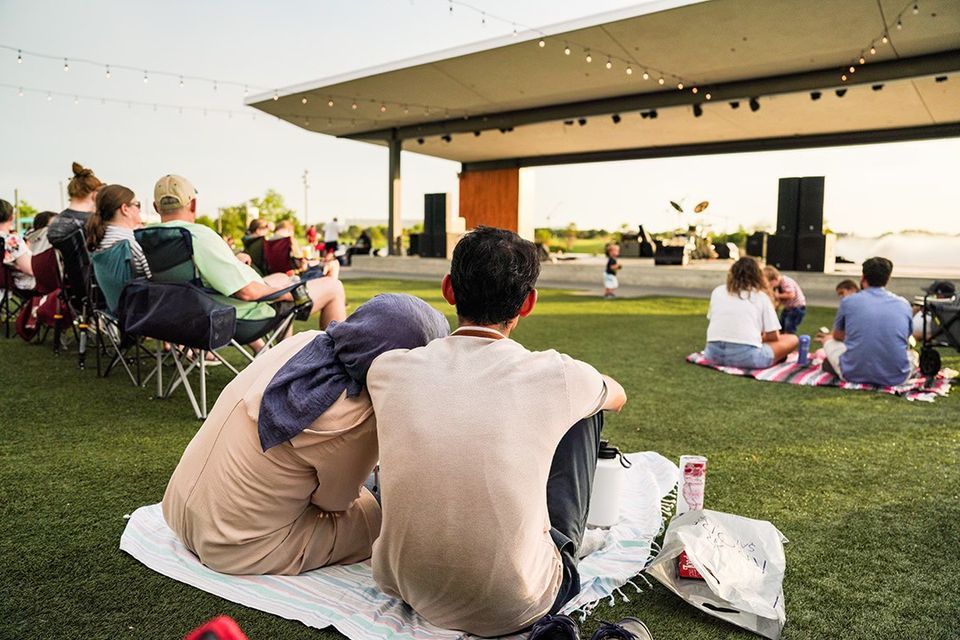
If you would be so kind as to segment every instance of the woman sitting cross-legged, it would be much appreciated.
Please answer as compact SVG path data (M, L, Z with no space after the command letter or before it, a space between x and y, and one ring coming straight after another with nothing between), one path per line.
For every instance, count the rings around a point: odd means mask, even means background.
M247 366L224 390L201 428L187 447L167 487L163 500L163 517L184 544L208 567L227 574L296 574L327 565L353 563L369 558L380 529L381 513L377 495L364 486L379 459L376 420L365 384L367 371L376 356L394 349L414 349L448 334L449 326L444 316L416 297L399 294L382 294L362 305L343 322L331 322L326 332L305 331L283 341Z
M780 334L781 326L774 308L770 289L759 264L755 258L743 257L736 261L729 270L726 284L718 286L712 292L707 316L709 320L705 357L716 364L742 368L765 368L782 361L799 346L797 335Z

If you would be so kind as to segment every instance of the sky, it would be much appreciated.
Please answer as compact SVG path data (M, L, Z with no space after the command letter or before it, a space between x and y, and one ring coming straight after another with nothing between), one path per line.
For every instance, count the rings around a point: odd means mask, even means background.
M280 1L271 3L247 1L163 2L89 0L78 4L37 0L0 0L0 44L75 60L65 72L63 60L45 60L0 49L0 85L0 110L0 197L12 201L15 191L36 208L58 210L72 160L93 168L101 180L127 185L149 202L155 180L168 172L186 176L199 188L199 211L215 216L217 208L237 204L274 188L302 215L304 207L303 171L309 171L308 221L387 219L387 149L311 133L243 106L243 88L186 80L181 89L178 80L113 69L107 80L104 67L79 64L81 58L270 87L283 87L509 34L513 28L457 6L451 14L447 0ZM775 225L778 177L802 175L826 175L825 220L833 231L872 235L912 228L960 235L960 139L852 147L572 165L533 169L535 225L617 229L622 223L657 231L675 228L681 221L667 201L710 202L708 221L718 230ZM471 5L522 24L544 26L639 3L613 0L578 2L567 0L472 0ZM423 193L448 192L456 204L458 163L403 152L402 218L422 219ZM152 108L153 102L209 109L207 113ZM148 106L101 103L100 98L144 103ZM230 118L214 109L240 111Z

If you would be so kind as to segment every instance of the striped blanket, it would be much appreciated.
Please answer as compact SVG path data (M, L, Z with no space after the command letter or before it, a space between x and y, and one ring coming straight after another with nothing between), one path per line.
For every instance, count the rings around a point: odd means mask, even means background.
M942 372L935 378L929 381L924 377L916 375L900 386L883 386L855 383L844 381L834 374L824 370L821 365L824 359L823 350L812 355L807 365L797 364L797 354L791 354L785 362L763 369L746 369L717 365L707 359L702 351L693 353L686 357L687 362L718 370L729 374L748 377L763 381L778 382L807 386L831 386L843 389L876 391L906 398L911 401L933 402L937 396L947 396L950 390L952 375L948 376Z
M435 627L423 619L402 602L382 594L373 580L369 562L319 569L297 576L232 576L217 573L205 567L180 543L164 521L160 504L138 508L130 517L120 541L120 548L150 568L166 576L237 603L317 628L332 626L353 640L457 640L468 637L465 633ZM566 607L565 612L590 611L597 601L619 594L626 597L620 590L643 569L652 558L655 538L663 528L662 502L676 487L679 469L671 462L655 452L628 454L633 466L627 471L620 522L611 528L610 538L604 548L580 562L582 592Z

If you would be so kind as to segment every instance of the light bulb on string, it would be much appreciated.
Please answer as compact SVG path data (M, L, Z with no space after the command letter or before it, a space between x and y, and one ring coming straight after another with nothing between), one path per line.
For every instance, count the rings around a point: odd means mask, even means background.
M588 63L591 63L593 58L591 54L588 50L585 57L585 61Z
M405 105L404 104L402 108L404 115L410 114L409 113L409 108Z
M877 51L875 47L873 46L870 47L869 52L871 55L875 55Z
M677 85L677 89L680 90L682 90L684 87L683 83L681 82L680 81Z
M308 101L307 97L303 96L301 100L301 103L305 105Z
M712 99L712 94L708 92L705 95L705 99L709 101L710 100Z
M612 69L613 64L611 59L608 56L605 66L608 70Z
M563 52L564 54L569 56L571 54L571 50L569 46L567 45L564 46Z
M53 97L51 93L49 92L48 91L46 98L47 102L52 101Z
M18 64L22 64L23 60L22 58L22 54L20 49L18 49L17 52L17 62Z
M351 105L351 109L353 110L357 110L358 108L358 104L354 101Z
M184 83L183 76L180 76L179 78L179 82L178 86L182 88L183 86L184 88Z
M889 40L887 35L885 34L884 34L881 39L881 41L883 44L887 44Z
M913 15L917 15L919 13L919 9L918 4L914 4L912 10Z
M486 24L486 16L485 12L481 12L481 16L482 18L481 22L484 27Z
M899 19L898 19L896 24L896 28L898 31L903 29L903 25L901 20Z
M334 105L335 104L333 99L331 98L329 98L327 102L328 107L331 107L331 109Z
M628 66L627 66L625 70L625 73L628 75L632 75L633 73L632 67Z
M111 73L109 65L106 65L106 67L105 76L107 80L111 79Z
M143 81L145 84L148 83L148 75L146 69L144 72Z
M381 113L385 113L387 110L387 108L385 104L381 103L379 110Z
M74 98L74 102L73 102L75 105L79 103L79 99L78 96L75 96Z
M696 95L699 91L698 87L695 86L691 88L691 92Z
M516 25L514 22L512 32L513 37L517 37L518 35L518 30Z
M841 81L846 82L848 78L846 74L842 74L844 75L841 75Z
M69 72L70 69L68 59L66 58L64 58L64 64L63 68L64 72Z
M649 80L650 76L648 72L645 69L642 75L643 80Z
M21 86L18 90L18 97L22 97L24 94L23 88Z
M279 100L279 97L278 92L276 89L273 96L273 100L275 101Z
M855 72L856 70L856 68L855 67L851 65L849 68L849 71L851 74Z
M659 85L663 85L665 84L665 80L663 77L659 77L661 78L658 78L658 83Z
M862 65L863 63L864 65L866 61L864 57L861 55L859 59L859 63Z
M539 48L543 48L547 45L546 44L545 40L541 39L540 39L538 43Z
M214 91L218 91L218 84L216 80L214 80L213 83L213 89Z

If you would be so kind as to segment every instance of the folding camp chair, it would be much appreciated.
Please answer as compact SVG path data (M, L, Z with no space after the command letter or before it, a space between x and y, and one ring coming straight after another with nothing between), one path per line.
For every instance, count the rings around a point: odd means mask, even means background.
M923 298L921 311L923 315L922 342L919 363L921 372L929 378L936 376L941 369L941 357L936 348L952 348L960 352L960 299L951 283L952 295L940 296L927 289Z
M63 344L65 330L72 329L75 338L79 338L76 327L73 323L73 315L63 293L59 259L54 247L32 256L31 263L36 283L36 291L38 295L48 297L53 306L52 313L46 314L46 320L40 333L38 342L43 342L49 329L53 328L53 349L55 354L59 355Z
M269 274L264 256L264 250L265 240L263 236L254 236L250 235L244 237L242 240L244 252L251 257L251 265L261 276Z
M285 273L292 270L296 270L299 266L295 262L291 255L292 249L292 239L289 237L281 237L263 241L263 245L262 252L266 269L266 274L279 273Z
M145 358L153 360L153 354L145 348L141 337L128 335L122 331L117 313L118 305L122 290L134 276L130 246L127 241L121 241L105 250L96 252L91 255L93 274L91 297L97 349L96 348L97 376L107 377L118 364L122 365L134 386L140 386L141 374L141 360ZM106 365L102 366L101 355L106 352L108 344L111 348L112 357Z
M89 320L92 314L90 299L90 291L91 267L89 254L86 248L85 239L82 228L78 228L53 243L58 255L61 268L61 297L72 314L74 330L78 340L78 365L81 370L85 368L86 347L89 327Z
M231 300L215 291L204 287L193 259L192 237L188 229L180 227L149 227L137 231L136 236L150 266L152 281L160 283L187 283L203 291L213 300L229 306ZM300 281L254 302L271 305L274 311L274 317L257 320L237 319L234 332L229 342L250 362L255 358L242 346L262 338L264 345L260 353L267 350L288 331L296 317L306 317L313 303L304 295L294 297L302 300L298 305L275 300L303 286ZM157 388L159 397L168 397L182 382L199 418L206 418L206 354L210 353L236 374L238 370L215 349L199 349L185 365L182 359L184 355L174 349L169 352L178 374L165 391L163 387L162 376L163 353L158 345L157 354ZM195 369L199 370L200 404L194 402L188 376ZM189 313L190 309L177 309L178 313Z
M28 300L32 293L20 290L14 285L12 269L6 265L0 259L0 317L3 317L5 337L11 337L10 326L15 319L23 304Z

